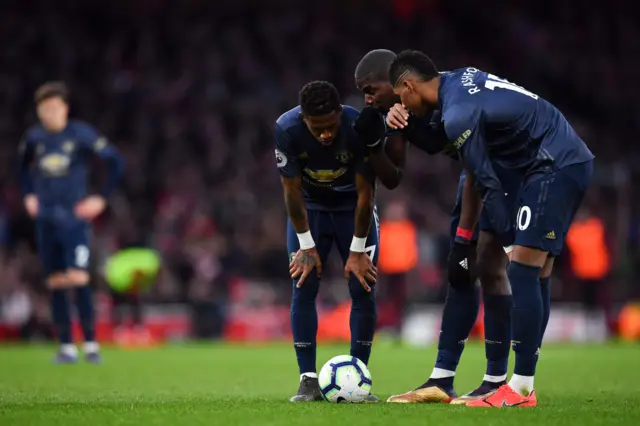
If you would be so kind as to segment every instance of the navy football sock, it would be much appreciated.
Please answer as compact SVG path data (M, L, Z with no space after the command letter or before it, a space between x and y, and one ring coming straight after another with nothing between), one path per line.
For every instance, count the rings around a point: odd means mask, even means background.
M550 315L550 306L551 298L550 289L550 285L551 277L546 277L544 278L540 278L541 292L542 301L543 305L543 314L541 332L539 344L540 348L542 345L542 341L549 321Z
M319 286L319 281L314 271L309 275L301 288L296 288L294 282L291 312L291 323L295 350L300 372L301 373L316 373L316 337L318 326L317 314L315 301Z
M451 371L456 371L466 341L476 321L479 308L479 290L478 286L471 286L456 288L449 286L446 301L443 309L441 331L438 344L438 353L435 367L441 369Z
M375 296L375 286L370 286L372 292L368 293L362 288L360 283L351 278L349 285L352 301L350 316L351 345L350 354L359 359L366 364L368 364L371 352L377 319L377 310Z
M522 264L513 260L508 267L508 275L512 289L513 295L512 324L512 333L513 349L515 353L515 361L514 374L521 376L534 376L537 362L543 315L543 305L541 296L539 275L541 268Z
M92 291L91 287L87 284L76 288L76 304L85 342L95 342L95 330L94 309Z
M69 302L66 289L56 289L52 291L51 300L52 318L60 344L72 344L70 310Z
M513 303L513 299L511 295L499 295L483 294L484 304L485 349L487 361L487 366L486 375L496 377L506 377L507 371L511 337L511 311Z

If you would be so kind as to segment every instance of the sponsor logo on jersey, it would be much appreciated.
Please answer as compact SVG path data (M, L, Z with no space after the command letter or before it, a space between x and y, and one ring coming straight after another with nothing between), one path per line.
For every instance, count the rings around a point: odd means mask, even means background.
M329 169L313 170L307 168L304 169L305 174L306 174L314 181L321 184L325 184L332 183L346 173L348 169L347 167L342 167L336 170Z
M43 156L40 160L39 165L40 169L46 174L52 176L58 176L65 175L68 171L71 161L69 156L58 153L54 153Z
M458 151L461 147L466 141L471 134L471 130L467 129L455 140L453 144Z

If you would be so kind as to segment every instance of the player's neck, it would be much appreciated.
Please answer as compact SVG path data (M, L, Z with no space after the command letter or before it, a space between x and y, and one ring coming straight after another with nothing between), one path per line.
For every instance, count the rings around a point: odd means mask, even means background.
M68 125L68 120L63 121L60 125L52 126L46 126L43 122L42 124L43 128L49 133L59 133L65 130Z
M429 82L429 91L427 100L431 106L437 108L440 104L439 94L441 83L441 76L438 76Z

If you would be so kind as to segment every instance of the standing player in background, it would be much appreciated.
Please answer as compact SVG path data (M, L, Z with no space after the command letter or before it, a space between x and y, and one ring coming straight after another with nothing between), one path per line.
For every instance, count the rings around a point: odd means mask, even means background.
M90 125L68 118L68 90L62 82L46 83L35 92L35 102L40 123L28 129L20 145L20 175L25 207L29 215L35 219L37 244L51 294L51 306L53 319L60 345L55 361L59 363L75 363L77 359L77 349L72 340L69 292L74 294L84 338L84 351L87 362L101 363L98 344L95 338L94 308L88 268L90 261L90 222L102 213L106 205L106 199L115 187L123 168L123 163L115 148ZM86 191L89 163L94 155L98 156L108 164L107 181L100 194L88 195Z
M511 292L506 272L508 259L504 252L496 256L485 245L478 248L478 268L476 268L476 242L479 231L476 226L481 215L481 200L463 169L459 183L455 206L451 218L450 251L448 259L448 292L443 311L436 363L430 378L422 385L407 393L390 397L389 402L410 403L451 402L460 403L484 397L506 383L510 337L510 311L512 304ZM371 162L377 175L387 188L393 189L400 183L405 162L407 142L430 154L442 152L448 142L439 110L422 119L407 114L389 81L389 67L396 57L394 52L381 49L369 52L360 61L355 72L356 87L365 95L366 106L356 123L356 127L369 146ZM476 285L476 277L480 278L484 305L485 341L487 364L486 373L480 386L471 392L458 398L453 385L456 370L466 342L478 316L481 289ZM509 197L514 203L519 187L519 180L509 175L507 171L501 170L502 175L509 176ZM384 128L380 115L385 115L393 127ZM488 227L488 219L482 215L480 230ZM452 149L448 154L457 161L457 153Z
M508 275L513 292L512 327L512 343L515 354L515 368L511 380L489 396L466 403L471 407L537 406L537 399L534 390L534 376L539 352L549 313L542 292L541 281L549 279L554 259L562 250L565 237L592 178L594 156L560 112L547 101L519 86L472 67L441 74L427 55L417 51L405 51L396 57L389 71L394 90L408 110L420 117L437 108L441 109L447 138L458 152L484 202L483 206L492 231L481 234L480 240L491 239L504 245L514 244ZM524 182L517 200L517 216L512 215L512 207L504 192L508 182L497 171L493 164L520 174ZM494 256L504 255L499 244L492 244Z
M300 384L297 394L291 398L292 402L322 400L316 372L316 336L318 325L315 301L319 287L322 268L334 241L345 265L345 272L352 301L350 320L351 338L351 355L368 364L377 318L374 283L377 273L378 222L375 212L375 177L368 166L364 147L351 127L358 114L357 110L340 104L338 92L332 84L320 80L305 84L300 93L300 105L283 114L275 123L276 159L284 190L284 199L289 219L287 234L288 250L291 254L290 273L294 280L291 313L291 319L294 342L300 374ZM378 399L371 394L369 401L374 403Z

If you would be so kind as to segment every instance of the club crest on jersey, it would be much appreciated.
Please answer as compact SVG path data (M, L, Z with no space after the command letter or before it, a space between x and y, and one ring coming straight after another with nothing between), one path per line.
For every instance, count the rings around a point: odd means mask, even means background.
M75 148L75 144L74 141L68 140L62 143L62 151L66 153L67 154L69 154L73 152Z
M275 155L278 169L279 168L283 168L287 164L288 160L286 156L279 150L275 148Z
M340 151L336 154L336 158L340 163L345 165L349 163L353 157L353 155L350 151L342 150L344 151Z

